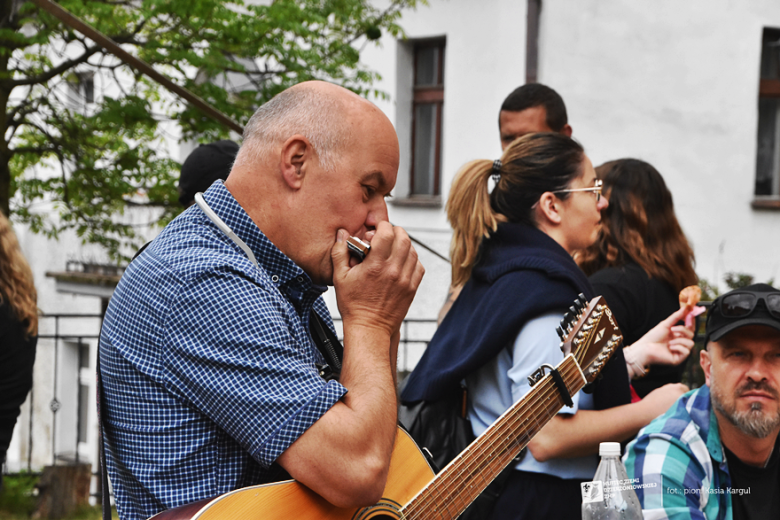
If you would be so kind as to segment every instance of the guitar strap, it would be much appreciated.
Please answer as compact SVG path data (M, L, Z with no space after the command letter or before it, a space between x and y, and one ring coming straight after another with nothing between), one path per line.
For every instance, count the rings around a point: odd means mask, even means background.
M99 437L98 442L98 454L100 470L101 484L101 494L102 520L112 520L111 512L110 499L109 484L105 452L104 431L102 419L103 413L103 389L100 365L100 340L98 340L96 351L96 388L97 416ZM131 262L141 254L151 243L151 241L144 244L132 257Z
M322 354L327 364L317 364L318 369L321 377L327 381L334 379L338 380L340 375L342 365L343 353L343 346L329 327L325 324L320 316L312 309L310 316L310 331L312 339L319 350Z
M100 341L98 341L96 357L96 386L97 414L99 437L98 441L99 447L99 462L101 478L101 494L102 520L111 520L111 511L109 486L105 452L104 433L102 420L103 410L103 389L100 366Z

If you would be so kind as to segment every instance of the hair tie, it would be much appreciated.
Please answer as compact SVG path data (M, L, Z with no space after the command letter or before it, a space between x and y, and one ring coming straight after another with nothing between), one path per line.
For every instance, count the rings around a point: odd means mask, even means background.
M501 173L502 163L500 159L497 159L493 161L492 170L492 177L495 183L497 183L500 179Z

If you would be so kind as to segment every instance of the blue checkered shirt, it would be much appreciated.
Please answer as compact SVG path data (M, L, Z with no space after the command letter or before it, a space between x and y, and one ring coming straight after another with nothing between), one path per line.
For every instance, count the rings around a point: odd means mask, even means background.
M100 339L100 362L104 391L104 424L107 448L107 465L121 519L145 519L165 509L216 496L240 487L286 478L284 472L273 461L345 394L346 389L336 381L324 382L315 364L324 361L308 332L312 307L333 328L329 313L320 295L326 288L315 286L307 275L267 239L219 180L204 194L208 204L251 249L261 268L256 268L238 246L225 235L195 205L171 222L143 253L129 265L108 306Z
M703 386L681 396L669 410L640 431L636 439L628 445L624 459L629 478L639 479L636 491L643 510L645 520L673 519L678 520L702 519L715 520L732 520L731 481L718 429L717 417L711 408L709 387Z

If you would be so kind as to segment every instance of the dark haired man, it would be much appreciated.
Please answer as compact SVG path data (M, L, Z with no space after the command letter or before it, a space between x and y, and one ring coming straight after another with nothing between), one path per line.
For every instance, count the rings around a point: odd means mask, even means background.
M668 412L648 425L627 448L626 462L629 478L638 479L637 494L643 507L645 519L675 518L694 519L780 519L780 448L777 443L780 426L780 291L766 284L757 284L724 294L714 301L707 317L706 348L699 356L707 384L682 396Z
M205 192L217 179L226 180L230 172L240 146L232 140L221 140L206 144L201 144L190 153L182 164L178 186L179 202L186 208L194 204L194 195L199 192Z
M519 87L507 96L502 104L499 115L499 127L502 152L516 139L530 133L549 132L557 132L570 137L572 133L572 127L568 124L566 108L561 96L551 88L539 83L531 83ZM450 285L446 300L439 312L437 320L440 324L460 293L463 285Z
M528 133L547 132L557 132L568 136L572 136L572 127L568 124L566 108L561 96L551 88L539 83L530 83L517 88L504 100L499 115L499 126L502 150L506 149L514 140Z

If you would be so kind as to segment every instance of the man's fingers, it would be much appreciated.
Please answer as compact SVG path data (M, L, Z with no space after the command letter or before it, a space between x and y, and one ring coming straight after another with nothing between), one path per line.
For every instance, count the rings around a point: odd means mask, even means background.
M349 269L349 255L346 240L348 238L348 234L346 230L340 229L337 233L336 241L332 249L331 253L333 268L333 273L334 283L336 278L342 278Z

